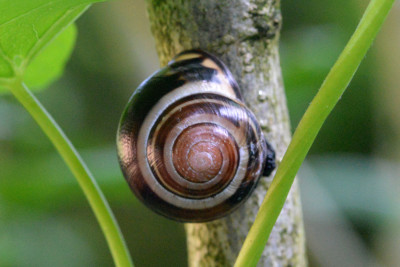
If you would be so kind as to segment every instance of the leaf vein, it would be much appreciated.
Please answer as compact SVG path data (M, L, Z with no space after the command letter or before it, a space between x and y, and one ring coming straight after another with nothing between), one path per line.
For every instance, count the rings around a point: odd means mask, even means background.
M50 1L41 5L38 6L24 13L18 15L2 23L0 23L0 26L2 26L12 22L18 19L28 15L33 12L39 9L53 4L62 1L60 0L56 0L54 1Z
M45 44L48 40L46 39L51 36L54 29L56 29L59 24L69 15L74 11L86 5L84 4L83 4L66 10L50 27L46 30L42 36L38 37L38 41L28 50L27 55L24 60L23 64L21 64L21 68L24 69L30 61L35 55ZM52 36L55 37L56 35Z

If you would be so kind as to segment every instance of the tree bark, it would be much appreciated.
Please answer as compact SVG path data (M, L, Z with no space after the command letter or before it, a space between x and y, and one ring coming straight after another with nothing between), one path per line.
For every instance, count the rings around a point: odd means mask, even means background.
M290 127L281 73L278 51L278 43L281 17L279 0L192 0L188 1L168 0L148 0L148 8L152 32L156 40L156 46L162 67L175 55L184 50L199 48L218 56L228 67L239 84L246 103L258 118L266 136L276 151L278 166L290 140ZM189 266L232 266L244 241L273 177L274 172L269 178L263 177L256 189L247 202L231 215L213 222L198 224L186 224L189 261ZM298 186L296 180L282 211L272 232L258 266L306 266L304 234Z

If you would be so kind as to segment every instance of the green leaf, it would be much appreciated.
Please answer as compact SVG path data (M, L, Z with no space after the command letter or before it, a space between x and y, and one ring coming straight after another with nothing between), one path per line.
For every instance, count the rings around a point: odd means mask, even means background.
M0 0L0 87L5 87L4 85L18 77L23 77L28 66L32 61L35 56L69 25L85 11L91 3L101 1L99 0L20 0L16 1L4 0ZM34 81L40 84L46 83L44 77L41 78L42 82ZM65 49L69 46L65 43L61 49ZM62 51L63 55L68 54L68 51ZM49 48L50 51L55 48ZM49 73L49 80L51 75Z
M0 87L8 88L18 100L32 116L52 142L78 181L94 212L110 248L116 266L133 266L130 256L121 232L110 207L96 181L75 149L62 130L51 116L24 84L23 79L26 69L36 55L88 8L90 3L99 2L99 0L19 0L15 1L7 0L0 0Z
M42 89L61 76L65 65L73 50L77 33L76 25L72 24L58 36L36 56L28 66L24 76L24 82L32 89Z

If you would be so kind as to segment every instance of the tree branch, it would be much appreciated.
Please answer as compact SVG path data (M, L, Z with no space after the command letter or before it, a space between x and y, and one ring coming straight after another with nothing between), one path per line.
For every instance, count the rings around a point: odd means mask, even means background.
M276 150L278 164L284 153L290 140L289 121L281 73L278 51L278 43L281 20L279 1L271 0L200 0L194 1L154 0L148 2L152 32L155 37L161 65L165 65L176 54L186 49L199 48L214 54L224 61L239 84L246 103L258 118L268 140ZM262 178L256 190L242 207L229 216L209 223L186 225L190 266L232 266L241 247L269 186L273 176ZM304 236L298 186L295 182L258 265L263 266L306 266Z

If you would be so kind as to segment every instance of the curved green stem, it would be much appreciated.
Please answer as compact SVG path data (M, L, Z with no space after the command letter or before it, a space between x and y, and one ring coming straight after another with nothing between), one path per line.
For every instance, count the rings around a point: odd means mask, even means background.
M335 64L327 76L319 91L311 103L300 122L294 134L291 142L276 173L275 177L260 208L259 212L253 225L250 230L237 259L235 266L256 266L267 242L272 229L279 215L294 180L294 178L322 125L338 101L348 85L385 19L395 0L372 0L366 10L355 32L346 46Z
M116 266L133 266L130 255L118 225L114 216L101 190L95 180L78 153L56 122L36 98L18 78L6 85L14 95L36 121L54 145L76 178L91 206L105 236L115 262Z

